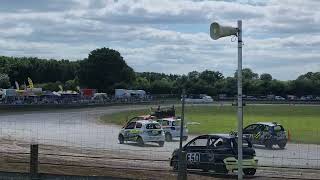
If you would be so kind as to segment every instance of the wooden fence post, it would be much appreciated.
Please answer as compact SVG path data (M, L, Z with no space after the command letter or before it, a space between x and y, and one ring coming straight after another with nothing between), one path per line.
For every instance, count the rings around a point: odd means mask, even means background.
M31 180L37 180L39 179L38 168L38 144L31 144L30 147L30 174Z

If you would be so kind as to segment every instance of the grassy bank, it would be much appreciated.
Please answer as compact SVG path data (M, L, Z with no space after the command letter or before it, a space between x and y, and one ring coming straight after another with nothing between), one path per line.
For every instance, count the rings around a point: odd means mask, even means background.
M292 141L302 143L311 143L320 144L320 106L300 106L278 105L267 105L251 106L249 105L244 107L244 127L250 123L262 121L268 121L273 122L275 121L284 125L285 129L290 131ZM218 107L220 106L195 106L193 107L186 107L186 120L189 122L199 122L201 125L189 125L189 132L193 134L216 133L227 133L233 130L236 130L237 125L236 114L236 107L228 106ZM102 121L107 123L124 124L125 121L131 117L143 114L148 114L150 110L141 110L137 111L133 111L111 114L113 115L106 115L101 117ZM180 114L180 109L177 109L177 114Z

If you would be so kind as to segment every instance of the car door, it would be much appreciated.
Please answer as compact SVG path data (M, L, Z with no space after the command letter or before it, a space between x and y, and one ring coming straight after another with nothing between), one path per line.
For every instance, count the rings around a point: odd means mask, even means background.
M136 123L137 122L131 122L125 126L124 133L124 138L127 140L131 140L134 136L134 134L130 131L133 131L135 127Z
M141 130L143 125L141 124L143 123L137 122L136 121L135 128L132 130L131 130L130 134L130 138L134 139L135 141L139 135L142 131L143 130Z
M184 149L186 152L187 166L188 168L197 169L201 169L203 164L206 164L208 161L207 144L208 146L208 136L206 135L202 136L200 136L190 141L184 148Z
M250 125L245 128L244 127L243 133L245 137L249 139L254 143L256 141L255 136L255 132L256 128L260 125L258 124L252 124Z
M230 139L220 137L216 136L214 136L209 139L208 152L209 162L212 166L217 167L219 167L223 165L223 160L226 158L234 156L234 153L232 148L231 147L230 143Z
M172 127L170 128L172 128L174 133L178 136L180 137L181 122L181 120L174 120L176 121L172 121ZM185 128L183 131L184 135L186 131L185 132Z
M258 126L254 131L254 136L253 134L254 140L251 142L255 143L260 144L258 143L263 144L265 140L265 137L269 135L270 134L269 131L269 127L266 125L261 124L261 125Z
M252 138L251 141L256 144L260 144L264 142L264 138L261 137L264 137L263 132L264 134L264 130L266 126L262 124L260 124L253 130L252 134Z

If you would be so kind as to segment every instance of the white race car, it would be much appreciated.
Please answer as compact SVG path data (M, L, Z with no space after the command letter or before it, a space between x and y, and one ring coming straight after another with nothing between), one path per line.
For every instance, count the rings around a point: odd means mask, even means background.
M159 119L156 121L159 122L161 125L164 131L165 135L165 140L168 141L172 141L173 138L180 138L181 120L181 119L173 117L169 118L165 118ZM186 125L184 125L183 134L183 139L184 141L188 139L188 130Z
M164 147L165 136L164 132L161 126L158 122L151 120L139 120L135 121L132 121L126 124L121 130L118 136L119 143L122 144L126 141L131 141L136 142L141 146L142 146L147 142L151 142L158 143L160 147Z

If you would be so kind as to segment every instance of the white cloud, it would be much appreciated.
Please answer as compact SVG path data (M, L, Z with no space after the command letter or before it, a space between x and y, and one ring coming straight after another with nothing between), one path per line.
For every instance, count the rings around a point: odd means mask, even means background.
M280 1L272 0L259 4L252 2L246 4L232 1L201 1L165 0L161 1L143 0L89 0L57 1L47 0L42 3L30 1L32 5L21 5L8 0L2 8L7 10L0 12L0 55L21 56L36 56L52 58L61 58L78 59L86 57L89 52L95 48L106 46L119 50L124 57L133 68L138 71L153 71L171 73L186 73L193 70L202 70L207 69L218 70L231 76L236 66L236 42L230 42L230 38L226 38L215 41L211 40L208 34L209 24L213 21L218 21L223 24L235 25L237 19L242 19L244 28L244 65L258 72L268 72L280 79L293 79L301 73L320 70L318 50L320 46L320 8L320 1L286 0ZM189 29L178 28L182 24L188 24ZM287 68L290 73L283 73Z
M30 26L30 25L19 24L19 25L13 27L5 28L7 27L2 27L0 28L0 32L1 36L6 37L13 37L22 36L26 36L30 35L33 31L33 30Z

